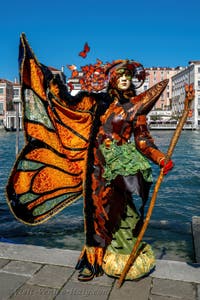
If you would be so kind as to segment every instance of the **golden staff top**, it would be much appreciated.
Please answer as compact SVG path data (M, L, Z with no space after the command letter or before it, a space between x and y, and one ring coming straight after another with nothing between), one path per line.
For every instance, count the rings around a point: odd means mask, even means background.
M154 207L158 191L164 176L163 172L164 166L160 171L160 173L156 183L154 189L150 204L146 216L145 221L142 227L135 244L127 262L124 268L118 281L118 287L120 287L125 279L126 275L134 262L137 256L138 249L147 227ZM192 84L188 85L186 83L185 87L185 91L186 93L183 113L179 121L173 136L170 143L165 159L165 164L170 160L173 153L175 147L177 143L183 127L186 120L188 116L188 114L190 110L190 104L192 100L193 100L195 95L194 91L193 86Z

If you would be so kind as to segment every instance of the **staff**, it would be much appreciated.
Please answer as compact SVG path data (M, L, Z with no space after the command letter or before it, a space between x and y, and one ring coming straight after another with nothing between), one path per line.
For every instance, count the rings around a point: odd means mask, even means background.
M155 185L149 208L146 215L145 221L142 227L135 244L127 262L124 268L118 281L118 287L122 287L121 286L128 272L137 256L138 249L148 225L155 203L158 191L164 176L163 169L165 168L163 167L160 172L159 176ZM189 113L191 100L195 99L194 98L194 91L193 86L192 84L188 85L186 83L185 87L185 91L186 93L183 113L180 119L176 129L172 138L166 155L165 164L165 166L170 159L173 153L175 147L177 143L183 127L185 123Z

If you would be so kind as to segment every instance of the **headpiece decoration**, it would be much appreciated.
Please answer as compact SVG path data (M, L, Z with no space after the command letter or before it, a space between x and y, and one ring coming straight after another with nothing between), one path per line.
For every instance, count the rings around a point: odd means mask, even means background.
M104 63L97 58L96 63L80 67L82 71L78 72L77 67L73 65L72 66L66 65L72 71L71 78L74 78L80 77L80 80L81 90L85 90L91 92L98 92L106 88L109 82L113 87L116 85L116 81L122 74L119 70L126 72L126 71L130 72L131 79L135 89L141 87L144 82L147 75L144 68L142 64L136 61L127 59L125 60L119 59L114 61L110 63L108 62ZM73 89L72 83L68 83L71 90ZM82 73L81 78L80 73Z

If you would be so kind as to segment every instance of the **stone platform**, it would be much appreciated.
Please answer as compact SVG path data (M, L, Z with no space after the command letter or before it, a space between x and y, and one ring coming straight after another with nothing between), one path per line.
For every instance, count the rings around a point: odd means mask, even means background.
M122 286L118 288L116 279L104 275L86 283L82 283L77 280L78 271L73 270L79 256L79 251L56 249L49 249L44 247L7 243L0 243L0 299L5 300L9 299L16 300L76 300L84 299L91 300L119 300L123 299L144 300L200 300L200 264L166 260L157 260L156 269L152 274L145 278L135 281L125 281Z

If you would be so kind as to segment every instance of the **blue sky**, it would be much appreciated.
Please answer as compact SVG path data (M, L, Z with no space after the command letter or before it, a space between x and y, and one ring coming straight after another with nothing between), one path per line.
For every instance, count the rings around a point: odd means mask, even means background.
M18 50L20 33L24 32L38 60L45 64L59 69L73 63L79 67L89 63L95 63L97 58L105 62L123 58L134 59L141 62L145 67L158 66L169 67L186 66L190 60L200 60L200 0L177 0L159 1L141 0L137 1L131 0L124 1L110 0L69 0L46 1L48 0L21 1L11 0L1 2L1 16L0 20L1 30L0 57L0 78L11 80L18 76ZM82 49L85 42L92 48L85 60L77 55Z

